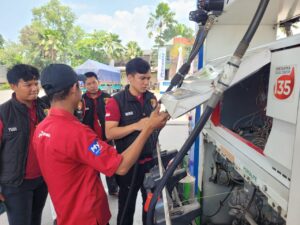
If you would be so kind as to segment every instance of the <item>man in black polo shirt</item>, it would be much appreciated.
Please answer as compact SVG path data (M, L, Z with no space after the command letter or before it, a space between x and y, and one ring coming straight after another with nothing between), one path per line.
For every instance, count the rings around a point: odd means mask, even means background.
M110 139L114 139L118 153L122 153L136 138L149 118L148 118L152 111L156 106L157 102L154 94L148 91L151 74L149 63L141 58L134 58L127 63L126 68L127 77L130 84L126 86L124 90L113 96L108 102L106 106L106 136ZM119 186L119 206L117 222L118 225L122 222L122 225L132 225L134 215L136 198L139 190L141 190L144 204L146 200L146 191L143 187L144 174L150 170L152 156L156 149L157 135L153 133L148 139L144 146L138 162L138 168L136 174L136 181L131 187L131 183L133 175L133 167L125 176L117 176L117 182ZM126 205L126 201L130 188L132 192L131 198L128 205ZM143 224L146 225L146 214L143 210ZM123 210L126 210L126 216L122 218Z

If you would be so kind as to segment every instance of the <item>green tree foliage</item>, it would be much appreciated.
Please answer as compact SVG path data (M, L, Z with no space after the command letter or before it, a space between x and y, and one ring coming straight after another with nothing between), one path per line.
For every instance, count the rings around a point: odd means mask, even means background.
M124 51L124 47L122 46L121 41L118 35L116 34L110 33L106 33L103 38L103 49L107 55L107 56L109 60L109 64L113 66L114 64L114 60L119 59L121 59L123 56Z
M149 32L148 35L150 38L154 38L155 43L160 46L163 46L167 40L165 40L164 35L164 34L169 28L174 26L177 22L174 18L175 14L176 13L172 12L168 4L163 2L158 4L154 14L152 13L151 12L150 17L148 20L146 28Z
M74 47L72 63L72 65L76 66L81 64L88 59L92 59L100 62L107 63L108 63L109 59L108 59L107 55L103 49L104 42L104 38L107 32L103 31L94 31L94 32L90 34L86 34L81 40L77 41Z
M143 53L141 49L138 45L138 43L134 41L131 41L127 43L125 50L125 59L127 60L132 59L136 57L142 56Z
M156 8L155 13L151 13L147 23L146 27L149 32L148 35L150 38L154 38L155 43L159 46L162 46L173 38L177 36L179 36L187 38L192 38L194 33L192 29L187 27L186 25L179 23L174 19L175 15L175 13L171 11L170 6L166 3L159 3Z
M19 44L12 42L5 42L4 47L3 49L0 49L0 64L4 65L8 68L18 63L22 63L23 61L23 57L20 53L24 52L23 46Z
M168 41L177 36L183 37L191 39L194 37L194 31L190 28L183 24L182 24L179 23L174 26L170 27L170 29L166 30L163 35L164 39Z
M87 34L80 40L75 44L75 51L73 63L74 65L78 65L87 60L87 59L91 59L105 63L114 65L114 60L122 59L124 51L124 47L122 45L118 35L116 34L110 33L103 31L94 31L93 33Z
M5 40L4 39L2 35L0 33L0 49L3 49Z
M38 8L34 8L32 11L33 15L32 23L21 30L20 41L26 48L25 55L27 60L36 66L41 68L52 62L56 62L69 63L72 57L74 44L81 38L84 33L81 28L74 25L75 19L75 15L70 8L61 4L59 0L50 0L47 4Z

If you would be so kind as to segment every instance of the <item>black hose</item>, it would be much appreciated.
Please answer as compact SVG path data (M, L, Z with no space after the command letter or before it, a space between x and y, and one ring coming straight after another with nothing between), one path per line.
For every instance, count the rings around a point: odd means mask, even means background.
M203 44L206 37L211 26L214 21L214 16L208 18L207 23L203 26L199 27L196 37L196 39L193 45L192 49L188 58L187 62L182 65L178 71L173 77L169 86L166 90L166 92L168 92L172 90L173 88L174 87L178 85L180 86L185 76L188 72L189 71L191 62L192 62L198 53L200 48Z
M234 55L239 57L242 58L246 51L261 21L263 17L269 2L269 0L261 0L253 18L245 34L234 53Z
M191 147L195 140L199 135L210 116L214 109L214 107L207 106L199 121L196 124L191 134L183 145L181 149L178 153L158 184L154 192L150 203L149 208L147 215L147 225L153 225L154 212L156 203L159 196L162 190L166 184L168 179L172 176L176 168L181 162L185 155ZM248 47L251 40L263 16L269 1L270 0L261 0L257 10L254 16L255 18L251 22L247 31L239 45L236 50L234 54L238 57L239 55L243 56ZM220 95L219 97L219 98L223 95Z
M203 26L199 26L199 28L196 35L196 39L192 47L190 54L188 58L187 63L191 63L195 56L194 54L198 54L200 48L199 45L201 46L205 39L206 35L204 34L205 30L205 27Z
M120 221L120 225L123 225L125 216L126 215L128 206L134 189L133 186L134 186L136 181L138 168L139 166L138 162L136 162L136 164L134 166L132 177L131 181L128 195L126 199L125 205L123 211Z
M210 116L213 110L214 109L210 107L206 107L206 108L200 119L197 123L195 127L186 141L179 152L178 152L173 161L166 171L165 173L156 187L152 197L147 215L147 225L152 225L153 223L154 209L158 198L162 190L170 176L172 176L172 175L177 167L179 165L186 154L191 147L194 142L195 138L197 138Z

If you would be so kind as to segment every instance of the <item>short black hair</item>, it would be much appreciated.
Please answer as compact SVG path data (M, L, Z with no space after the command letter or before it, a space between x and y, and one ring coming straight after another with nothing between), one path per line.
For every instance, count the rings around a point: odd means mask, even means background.
M72 85L58 92L54 93L53 93L48 94L46 89L45 92L50 102L64 100L68 95L70 91L74 84L72 84ZM79 86L77 82L77 86L79 89Z
M87 78L95 77L98 81L98 78L96 74L97 73L91 72L87 72L83 75ZM85 79L84 82L86 81Z
M137 73L144 74L148 73L150 70L150 64L145 60L139 57L137 57L129 61L126 65L126 71L127 77L129 74L134 75Z
M30 65L24 64L17 64L12 67L12 68L8 70L7 75L7 77L8 83L13 84L18 84L21 78L22 79L25 81L35 80L39 80L40 76L38 69Z

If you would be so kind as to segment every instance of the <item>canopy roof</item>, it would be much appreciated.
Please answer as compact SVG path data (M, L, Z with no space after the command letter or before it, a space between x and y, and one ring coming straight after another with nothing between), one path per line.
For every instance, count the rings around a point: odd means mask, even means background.
M121 75L120 70L114 67L89 59L81 65L75 68L76 73L79 75L81 75L87 72L93 72L97 74L98 78L101 82L109 82L120 83L121 77Z

